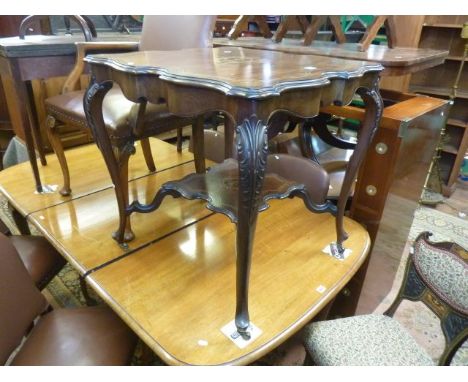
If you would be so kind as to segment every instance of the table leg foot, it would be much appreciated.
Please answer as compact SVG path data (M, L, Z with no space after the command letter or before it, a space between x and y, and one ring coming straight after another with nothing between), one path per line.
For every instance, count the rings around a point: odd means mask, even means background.
M62 187L59 191L59 193L63 196L69 196L71 193L71 189L68 187Z
M135 236L135 235L131 229L125 229L123 235L123 239L119 240L119 239L121 236L120 232L118 231L113 232L112 234L112 238L118 242L120 243L122 242L126 243L131 241L134 240Z

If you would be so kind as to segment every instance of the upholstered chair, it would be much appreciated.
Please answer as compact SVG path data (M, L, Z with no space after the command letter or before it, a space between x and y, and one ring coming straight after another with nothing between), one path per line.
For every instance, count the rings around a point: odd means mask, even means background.
M322 204L326 201L327 195L322 191L329 189L330 177L324 168L315 162L301 156L288 155L277 153L270 148L270 153L267 158L267 171L276 174L285 179L304 184L309 197L315 204ZM205 154L205 158L216 163L222 163L225 159L225 136L222 130L217 131L204 129ZM230 154L232 158L237 159L237 154L235 145L233 142ZM193 149L193 140L190 140L189 151Z
M87 124L83 106L84 90L75 90L85 67L83 60L87 53L118 52L141 50L171 50L212 46L212 37L214 26L215 16L145 16L140 43L117 43L91 42L77 43L77 57L75 66L64 84L62 94L46 99L45 103L48 116L46 121L47 131L51 145L58 158L63 174L64 184L59 192L63 195L71 194L69 171L58 129L61 125L66 124L81 128L87 129ZM128 155L122 153L129 147L123 147L131 135L133 140L141 140L141 145L149 171L156 171L152 156L148 136L154 135L177 129L178 142L177 149L181 151L181 127L191 125L195 131L195 124L203 123L203 119L176 117L170 114L165 103L157 104L148 103L143 107L126 99L116 83L106 96L103 103L103 117L114 147L116 158L126 157L124 162L128 162ZM198 172L204 171L204 159L197 156L195 165ZM122 163L122 184L128 177L128 163Z
M311 364L332 366L339 365L433 365L433 361L423 348L419 346L411 336L392 316L403 299L414 301L421 301L431 309L439 319L446 343L445 348L439 360L439 365L449 365L455 353L468 337L468 252L454 243L434 243L428 240L430 233L424 231L415 241L413 254L409 255L402 286L394 302L383 315L373 314L312 323L304 330L304 343L308 353L307 363Z
M298 157L304 157L320 165L329 174L330 184L327 198L331 200L337 201L340 194L341 188L348 163L353 151L352 149L344 149L330 145L325 142L316 134L312 132L309 143L311 148L310 153L313 153L313 156L304 154L301 148L301 144L296 131L289 133L285 133L277 136L270 141L270 152L282 153ZM351 190L350 199L355 191Z
M73 365L124 365L130 363L136 343L136 338L129 328L109 309L104 306L68 309L49 310L47 301L35 286L10 240L5 235L0 235L0 247L2 254L0 258L0 364L64 366Z
M43 236L23 235L13 235L8 238L15 248L17 253L21 259L34 283L38 289L42 290L57 274L63 267L66 263L65 259L58 252Z
M327 199L334 201L338 199L348 162L353 150L334 147L324 142L314 133L312 133L311 142L315 160L305 157L302 152L296 130L292 132L280 134L269 140L269 153L277 157L281 155L280 159L286 160L286 156L281 154L288 154L296 159L288 159L288 165L292 166L290 169L283 166L276 168L277 173L287 179L295 181L299 183L303 183L310 192L317 188L315 180L308 171L316 172L319 164L327 173L330 184L328 190ZM225 158L225 135L223 129L221 128L216 131L208 129L204 130L204 152L205 158L217 163L221 163ZM231 150L231 156L236 159L236 148L233 142ZM281 162L276 161L270 156L270 167ZM193 139L190 139L189 151L193 151ZM269 171L274 171L271 167Z

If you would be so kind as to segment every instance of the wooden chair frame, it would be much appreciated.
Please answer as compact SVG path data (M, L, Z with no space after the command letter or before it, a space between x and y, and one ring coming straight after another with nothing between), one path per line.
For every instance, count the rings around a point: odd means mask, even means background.
M134 42L81 42L76 44L76 59L74 67L66 79L61 92L63 94L76 90L78 86L81 76L84 72L85 68L84 57L90 52L125 52L138 50L139 44ZM66 123L70 123L70 120L61 121L58 115L48 110L46 120L47 134L52 148L57 156L63 174L64 184L60 191L61 195L66 196L71 193L70 182L70 176L67 162L59 133L59 127ZM149 171L155 171L156 169L152 156L148 138L142 139L142 148ZM91 130L86 130L89 134ZM79 127L82 128L81 124Z
M240 36L243 31L248 29L248 22L255 22L258 26L261 33L265 38L271 38L273 34L272 33L266 21L265 16L256 16L242 15L237 18L227 36L230 39L236 39Z
M418 264L414 260L414 255L410 254L408 259L402 284L397 296L392 304L383 314L392 317L404 298L411 301L422 301L426 306L430 308L441 321L441 327L446 341L446 345L442 354L439 360L439 365L450 365L454 355L468 337L468 310L462 310L450 305L441 295L441 293L435 285L425 281L418 269ZM455 243L447 242L441 242L437 243L429 241L430 232L423 232L415 239L415 248L417 242L422 240L430 246L447 253L447 256L455 256L463 260L467 263L468 253L465 249Z

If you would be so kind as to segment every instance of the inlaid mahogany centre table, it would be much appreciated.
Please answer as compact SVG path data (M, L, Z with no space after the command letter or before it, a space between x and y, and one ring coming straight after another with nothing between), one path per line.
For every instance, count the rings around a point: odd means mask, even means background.
M267 209L267 200L300 197L308 209L316 213L328 212L336 215L336 241L329 243L331 253L342 259L346 251L342 244L348 236L343 227L345 205L360 164L376 130L382 113L383 105L378 89L379 74L383 68L380 64L315 56L299 56L278 52L233 48L191 49L175 51L146 51L122 54L88 56L85 60L90 66L92 78L84 99L85 112L97 144L102 153L114 185L119 208L120 222L115 237L121 244L125 237L131 237L130 216L133 212L151 212L157 209L166 196L205 200L211 210L225 214L237 225L236 238L237 265L235 326L239 335L247 341L255 329L250 325L248 297L249 278L258 212ZM142 124L137 120L135 127L129 127L126 141L113 147L103 120L102 103L105 94L111 89L113 82L118 83L127 98L139 104L143 112L147 103L166 103L170 113L178 116L197 117L212 111L222 111L236 128L238 162L230 158L204 174L192 174L180 180L164 183L150 203L142 204L137 200L129 204L127 186L121 171L125 169ZM337 207L326 199L329 183L328 174L319 166L311 161L287 156L268 156L267 142L269 121L276 112L287 112L302 118L311 118L318 114L321 106L332 104L343 105L350 103L355 93L359 94L365 103L366 113L356 148L347 168ZM302 160L303 167L317 183L316 189L310 190L287 175L281 176L276 172ZM201 130L194 136L196 154L203 155L203 134Z

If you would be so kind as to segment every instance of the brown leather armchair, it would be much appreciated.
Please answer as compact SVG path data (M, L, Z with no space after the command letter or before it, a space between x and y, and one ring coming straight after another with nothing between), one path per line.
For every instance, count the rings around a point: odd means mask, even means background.
M77 58L75 66L64 84L61 95L48 98L45 102L48 115L46 122L49 139L52 147L58 158L63 174L64 184L60 192L63 196L71 193L69 171L62 144L58 132L58 127L66 123L86 130L87 124L83 106L84 90L75 90L85 66L83 59L88 52L147 50L169 50L211 46L214 26L215 16L145 16L140 43L114 43L92 42L77 43ZM165 104L136 104L126 99L118 86L114 87L105 98L103 104L103 117L114 147L116 158L122 161L121 172L122 183L127 187L128 173L128 154L124 142L128 142L129 135L134 140L140 140L145 158L149 171L156 171L153 161L148 136L163 133L170 130L178 129L178 150L181 150L180 140L181 134L181 128L191 124L195 131L195 123L204 123L199 119L176 117L169 114ZM194 158L197 172L204 171L204 158Z
M47 313L48 304L45 298L35 286L13 245L7 237L0 233L0 249L2 253L0 257L0 364L26 365L124 365L130 362L136 343L136 338L129 328L109 309L104 306L54 310ZM21 347L16 354L12 355L21 343ZM33 321L38 318L32 329ZM26 335L25 343L21 342Z

